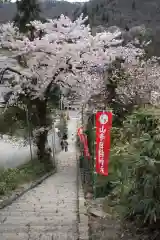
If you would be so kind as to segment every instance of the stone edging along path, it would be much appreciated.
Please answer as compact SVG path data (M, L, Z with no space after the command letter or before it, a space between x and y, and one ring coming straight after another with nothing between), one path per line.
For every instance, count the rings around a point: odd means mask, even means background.
M79 233L79 240L88 240L89 238L89 230L88 215L86 205L86 201L84 195L84 193L82 185L81 176L79 166L78 167L78 198L78 218L79 222L78 227ZM78 160L79 156L77 156L77 161L79 162Z
M14 193L10 196L5 196L7 197L1 200L0 201L0 209L2 209L9 205L10 205L20 197L24 194L30 190L34 188L40 184L49 177L55 173L56 173L56 167L54 170L48 173L47 173L43 176L37 180L28 184L25 184L21 187L23 187L23 189L12 192Z

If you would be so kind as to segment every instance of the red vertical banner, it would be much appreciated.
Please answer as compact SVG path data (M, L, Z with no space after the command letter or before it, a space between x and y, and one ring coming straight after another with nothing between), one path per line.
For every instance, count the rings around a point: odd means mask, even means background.
M84 149L84 156L88 158L89 160L90 156L88 145L88 142L86 134L84 134L83 129L83 127L81 127L79 128L78 129L77 133L79 137L81 142L83 143Z
M96 115L96 172L99 174L106 176L108 175L108 168L110 149L110 132L112 125L112 112L97 112Z
M84 140L82 139L83 133L83 127L79 127L81 128L78 128L77 133L79 137L81 142Z

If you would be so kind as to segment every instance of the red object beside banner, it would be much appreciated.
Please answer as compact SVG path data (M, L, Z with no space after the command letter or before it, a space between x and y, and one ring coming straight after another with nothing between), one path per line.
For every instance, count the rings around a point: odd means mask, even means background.
M86 156L89 160L90 156L88 145L88 142L87 137L84 133L83 135L83 139L84 147L84 152L85 158Z
M78 129L77 133L79 137L81 142L83 143L84 149L84 156L88 158L89 159L90 158L90 154L89 151L87 138L86 134L83 133L83 127L82 127L78 128Z
M81 142L82 142L83 131L83 127L82 127L78 128L78 129L77 133L79 137Z
M108 168L110 149L110 132L112 125L112 113L110 112L97 112L96 115L96 172L99 174L107 176L108 174Z

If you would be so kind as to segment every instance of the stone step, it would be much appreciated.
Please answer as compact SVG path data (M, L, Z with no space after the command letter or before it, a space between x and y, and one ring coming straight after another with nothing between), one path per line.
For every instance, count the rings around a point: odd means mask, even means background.
M7 214L0 217L0 224L4 222L16 221L21 220L22 222L31 221L33 220L31 219L35 219L35 221L39 219L54 219L52 220L56 221L60 219L66 219L66 221L69 218L73 219L71 220L76 219L77 213L78 212L73 212L66 214L66 212L62 212L49 214L50 213L45 214L36 212L33 214L29 214L26 212L27 213L14 214L7 215Z
M46 201L44 202L40 200L36 199L38 200L35 199L35 201L28 201L20 202L19 204L19 202L15 205L18 206L16 205L21 206L22 206L22 207L27 205L29 204L33 206L37 205L38 207L41 206L51 206L51 208L54 204L54 207L56 203L72 203L76 202L76 197L72 198L68 197L66 198L58 198L47 203ZM74 194L76 194L75 192Z
M58 208L60 212L61 211L66 212L74 211L76 207L76 202L72 204L74 205L72 206L67 206L67 204L64 204L60 202L59 205L57 202L57 204L42 206L44 205L31 205L27 204L22 206L16 206L14 207L14 211L11 212L24 211L35 212L35 211L39 212L40 211L50 211L54 213ZM0 215L1 217L1 213Z
M52 212L50 211L23 211L7 212L8 211L2 212L1 211L0 220L5 217L13 216L17 217L16 216L30 217L28 216L61 216L66 215L66 211L63 211L59 209L53 211ZM73 210L70 210L69 213L72 214L72 215L77 213L77 209ZM67 212L68 214L68 211Z
M41 200L42 200L42 199L48 202L52 201L52 200L57 198L57 194L60 198L66 199L69 195L71 199L74 199L75 197L74 192L75 194L76 187L72 187L72 190L73 192L70 191L70 188L71 184L76 184L76 180L75 183L71 183L73 182L66 184L65 182L66 187L67 188L63 189L63 186L58 185L56 186L56 190L53 190L55 191L49 193L45 193L45 195L44 197L44 193L37 193L39 194L39 198L36 198ZM26 196L28 197L27 198L27 199L31 196L32 196L33 201L35 199L35 195L34 194ZM22 202L24 198L21 198L20 201ZM51 197L52 195L52 198L50 199L47 197ZM67 195L62 195L65 193Z
M48 208L47 210L46 208L44 209L45 208L39 209L32 209L32 212L37 213L41 213L43 215L48 215L48 213L51 213L56 216L56 215L65 214L63 215L67 214L65 215L71 214L75 214L77 212L76 208L73 210L69 208L68 207L68 211L67 212L67 207L63 210L61 210L57 208L57 209L53 211ZM0 220L1 218L1 217L8 216L10 216L14 215L14 213L16 214L15 215L21 214L20 211L16 211L11 213L9 213L9 215L6 213L7 214L3 213L4 214L0 215ZM29 213L31 209L30 208L27 212L27 209L23 210L25 211L21 211L22 212L27 215L27 214L29 210Z
M72 215L71 218L73 220L69 220L69 215L68 217L64 216L55 216L57 217L52 216L52 217L47 216L41 217L43 216L38 217L37 215L37 217L33 215L34 216L31 216L24 218L20 216L11 216L4 221L4 223L1 223L1 226L10 225L14 225L16 229L17 224L18 225L25 225L29 223L33 226L35 225L39 225L41 226L49 224L58 225L58 224L67 225L71 225L74 219L75 222L76 220L76 216L75 219Z
M77 229L77 225L76 221L69 224L65 223L67 222L62 223L58 222L60 223L47 222L41 223L29 223L25 225L23 224L17 224L17 225L13 223L5 225L6 224L1 224L0 227L0 233L23 232L27 232L29 228L31 232L32 231L36 231L35 232L39 231L42 232L47 231L45 232L62 231L67 231L71 229L73 230Z
M57 211L52 212L48 210L49 211L33 211L33 214L27 211L28 210L19 212L18 211L14 212L7 213L7 212L2 214L0 217L0 222L2 218L3 219L5 218L3 217L22 216L33 216L31 215L35 216L39 216L37 215L40 214L40 216L54 216L73 215L77 214L77 210L76 209L72 211L73 210L68 211L64 210L66 211L62 211L58 209L57 210Z
M10 233L5 234L5 233L1 235L1 240L76 240L78 239L78 235L75 231L75 233L71 232L72 231L66 232L65 230L59 231L54 230L54 233L53 231L49 232L42 233L40 232L31 231L27 233L24 232Z

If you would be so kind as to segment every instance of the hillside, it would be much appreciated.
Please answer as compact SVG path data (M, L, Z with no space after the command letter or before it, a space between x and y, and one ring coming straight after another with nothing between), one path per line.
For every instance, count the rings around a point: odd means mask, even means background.
M102 24L107 26L111 26L115 25L124 28L127 26L130 27L137 25L145 24L148 27L155 28L159 28L160 18L160 1L158 0L104 0L92 0L87 3L85 3L81 10L83 11L85 15L89 15L90 21L90 23L94 26L100 25Z
M91 0L87 3L72 3L65 1L44 0L40 5L42 10L42 17L49 18L59 17L58 16L63 13L63 14L75 19L83 12L84 14L89 16L89 22L92 28L93 33L99 31L101 31L102 27L105 28L111 26L117 26L124 29L128 30L135 26L145 25L147 29L147 34L152 37L153 43L150 49L153 55L158 53L160 57L160 51L159 47L160 41L160 0L97 0ZM0 4L0 23L3 23L7 21L11 21L15 15L16 11L16 3L6 3L4 4Z
M112 26L117 26L121 28L126 30L127 38L135 35L135 28L132 27L139 26L145 26L146 30L146 36L148 39L152 39L152 43L148 48L148 56L152 55L156 55L160 56L160 51L159 47L160 43L160 1L158 0L99 0L90 0L89 2L78 8L74 12L74 19L83 12L83 14L89 16L89 24L91 25L93 34L98 31L100 31L105 28Z
M58 2L52 1L46 1L40 4L42 12L42 16L46 18L52 18L57 17L61 14L64 14L71 17L73 16L73 13L77 7L81 7L79 3L71 3L64 1L56 1ZM15 15L16 11L16 4L14 3L7 3L3 4L0 4L0 23L3 23L7 21L11 21Z
M89 21L92 26L97 26L101 25L106 26L111 26L115 25L123 28L135 26L145 24L146 27L154 29L160 29L160 1L158 0L97 0L91 0L87 3L83 4L77 3L72 3L65 1L54 1L48 0L41 2L42 15L47 18L52 18L58 16L62 13L71 17L73 16L76 17L82 12L86 15L89 15ZM4 4L0 4L0 22L6 22L4 21L12 20L15 14L16 10L16 3L6 3Z

